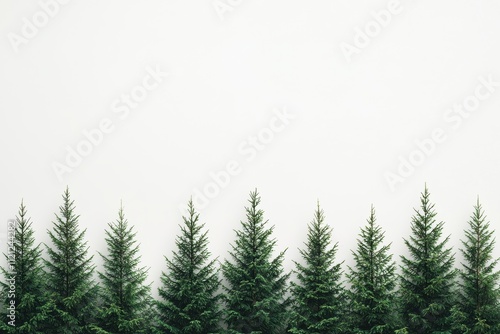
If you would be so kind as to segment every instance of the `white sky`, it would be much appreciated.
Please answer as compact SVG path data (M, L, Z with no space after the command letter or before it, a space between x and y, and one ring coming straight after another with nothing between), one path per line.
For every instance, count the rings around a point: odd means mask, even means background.
M163 255L170 256L181 219L179 207L212 180L210 174L224 170L229 162L237 162L240 172L200 212L209 231L211 253L224 259L240 225L249 191L258 188L262 197L262 207L275 230L279 251L287 247L286 270L291 269L319 198L339 247L338 259L351 263L350 250L355 248L359 227L364 225L372 202L396 256L405 252L402 237L408 236L413 207L419 206L420 193L427 181L440 220L444 220L453 245L458 245L478 194L494 229L500 227L499 125L500 85L466 118L447 112L455 104L471 102L482 77L500 83L500 1L399 1L309 1L219 0L233 10L218 14L213 1L69 1L45 22L40 1L0 0L0 139L3 162L0 166L0 220L5 229L23 197L33 221L38 241L48 241L46 233L61 202L61 195L68 184L93 254L104 249L103 230L115 218L122 199L129 222L137 228L144 264L150 268L150 280L157 282L165 264ZM446 138L392 192L385 173L398 171L399 157L407 158L419 148L414 141L429 138L438 127ZM83 131L97 128L104 119L113 127L72 172L63 173L61 182L52 168L55 162L65 164L68 147L75 149L85 141ZM342 42L355 46L356 31L374 25L373 13L389 8L397 8L389 23L348 61L341 49ZM170 74L125 116L121 95L131 93L148 75L148 68ZM259 151L250 148L249 136L268 135L276 110L286 110L295 117ZM34 16L40 26L33 33L27 26ZM111 107L120 101L121 113ZM483 97L488 91L483 87L478 88Z

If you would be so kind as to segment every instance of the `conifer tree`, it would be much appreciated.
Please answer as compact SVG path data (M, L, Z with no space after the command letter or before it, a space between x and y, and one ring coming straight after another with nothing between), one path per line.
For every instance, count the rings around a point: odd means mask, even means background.
M308 231L306 247L301 252L303 263L295 262L298 283L291 282L291 288L293 299L293 306L290 333L299 334L319 334L346 333L346 325L344 317L346 295L341 280L342 273L341 264L335 261L338 245L331 240L332 230L324 221L324 214L318 203L313 220L308 226Z
M415 213L412 219L411 229L412 233L409 239L404 240L409 252L409 257L402 256L401 277L401 303L404 325L411 334L419 334L444 333L450 331L450 311L454 301L453 289L456 271L453 267L454 259L451 248L447 248L449 236L441 240L443 229L443 222L436 223L434 205L430 203L428 190L426 186L424 191L421 195L421 205L420 210L415 209Z
M154 325L154 314L148 314L151 310L152 302L150 286L145 284L147 277L147 269L140 266L141 258L139 254L139 247L133 227L129 225L124 213L123 206L121 206L118 213L118 219L114 222L108 224L108 228L105 232L108 256L100 254L104 262L104 272L98 273L102 282L101 295L103 304L98 317L101 328L111 333L131 334L150 333Z
M53 306L49 301L44 291L45 274L43 268L41 253L41 244L35 244L34 231L31 220L27 215L27 209L22 201L16 218L9 227L9 250L6 255L7 266L0 269L5 279L1 284L7 307L6 313L3 317L0 329L2 333L42 333L46 330L44 324L50 316Z
M50 333L57 334L61 333L70 334L91 333L91 328L95 328L95 311L97 307L97 286L93 279L94 269L92 262L93 256L88 257L88 248L87 243L84 239L86 230L80 231L78 220L79 216L74 213L75 206L67 187L63 195L63 203L60 207L60 213L56 215L56 219L53 223L53 229L48 231L53 247L47 246L48 258L45 262L48 273L48 280L47 289L56 307L56 313L50 324Z
M268 227L268 221L264 221L262 210L258 208L261 200L257 190L250 193L249 205L246 209L246 221L241 221L241 230L236 231L237 238L230 254L233 262L226 260L223 265L223 274L226 280L225 293L225 321L228 328L227 332L232 334L245 333L277 334L285 332L287 324L289 299L285 297L289 274L284 274L282 265L284 257L284 252L279 253L278 257L272 258L276 242L272 237L274 227Z
M349 268L348 278L351 285L350 298L354 333L379 334L394 333L396 322L394 305L395 301L394 290L396 285L395 264L390 253L390 244L384 244L384 233L381 227L376 224L375 211L373 205L366 226L362 228L357 241L357 250L352 252L355 262L354 268Z
M500 272L496 269L499 259L493 259L493 253L495 245L494 231L490 229L490 225L478 200L474 207L474 211L468 223L470 227L465 232L465 238L462 242L464 248L460 250L464 259L463 268L460 272L461 282L461 295L460 306L465 318L463 323L469 331L469 333L480 334L493 334L500 333L500 297L499 284Z
M219 323L221 318L220 301L220 296L217 292L220 286L219 271L216 266L216 259L210 260L211 255L208 249L208 232L203 232L204 224L199 222L199 215L195 210L192 200L188 204L188 216L183 218L183 225L181 225L181 232L176 241L177 250L170 259L165 256L168 271L163 273L161 279L162 284L158 291L161 299L157 304L159 312L159 328L162 333L183 334L197 334L220 333Z

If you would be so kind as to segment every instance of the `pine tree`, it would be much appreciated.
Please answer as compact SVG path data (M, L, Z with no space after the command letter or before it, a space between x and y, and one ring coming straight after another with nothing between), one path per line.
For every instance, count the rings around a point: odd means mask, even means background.
M495 243L494 236L483 210L478 200L474 207L474 211L468 223L470 228L465 231L465 239L462 243L464 248L460 250L464 259L463 268L460 272L462 293L460 303L461 309L465 316L464 325L469 329L469 333L493 334L500 333L500 297L499 284L500 272L495 269L498 263L499 259L493 259L493 254Z
M342 272L340 263L334 263L338 246L336 242L333 246L331 241L332 229L324 221L324 214L318 203L314 219L308 226L306 249L300 250L304 264L295 261L298 283L292 282L293 309L290 333L299 334L319 334L346 333L345 322L343 317L345 310L345 291L341 281Z
M228 329L228 333L234 334L245 333L277 334L285 331L287 324L289 299L285 297L289 274L284 274L282 265L284 257L284 251L273 259L273 251L277 241L271 238L274 227L267 227L268 221L264 221L263 216L264 212L258 208L261 200L257 190L250 193L249 205L246 209L246 221L241 221L241 230L236 231L237 239L230 252L233 262L226 260L223 265L223 274L227 282L225 288L225 302L226 306L225 319Z
M182 334L203 334L220 332L219 324L221 316L220 305L220 296L217 292L220 285L219 272L216 266L216 259L210 260L211 255L208 249L208 241L207 232L203 232L204 224L199 223L199 215L195 210L192 200L188 202L188 216L183 218L183 224L181 228L181 232L176 241L177 250L170 259L166 257L168 273L163 273L161 278L162 286L158 289L161 300L157 302L159 313L159 328L163 333Z
M424 334L449 332L450 328L449 320L451 308L454 302L453 293L453 288L456 271L453 267L454 259L451 248L447 248L449 237L441 240L444 222L436 223L434 205L430 203L428 190L426 186L421 198L421 206L420 210L415 209L415 214L412 218L411 230L412 234L409 239L404 240L409 252L409 257L402 256L401 295L401 303L403 320L409 333L416 334Z
M155 316L144 312L151 312L152 298L150 294L150 286L145 284L147 277L147 269L140 266L139 246L136 240L136 232L133 231L133 227L129 225L124 213L123 206L121 206L118 213L118 219L114 222L108 224L108 228L105 232L108 256L100 254L104 262L104 272L98 274L102 282L101 296L103 304L98 317L101 328L111 333L131 334L142 333L150 333L154 323L150 323Z
M394 333L396 322L394 306L395 300L393 291L396 285L395 264L390 253L390 244L384 245L384 233L381 227L376 224L375 210L372 205L366 227L362 228L357 241L357 250L352 252L355 262L355 268L349 268L348 278L351 285L350 296L351 307L353 316L353 325L354 333L379 334Z
M47 289L56 305L56 316L52 319L50 333L58 334L63 333L68 334L91 333L91 328L95 328L95 317L97 290L97 286L93 279L94 269L92 262L93 256L88 256L88 248L87 243L84 239L85 231L80 231L78 222L79 216L74 213L74 202L70 198L69 188L63 193L63 203L60 207L60 214L56 216L56 220L53 224L53 231L47 231L54 247L47 247L49 258L45 262L48 272L48 280Z
M8 308L0 329L2 333L42 333L46 330L43 324L50 316L53 306L49 301L44 291L45 274L43 268L40 244L35 245L35 239L31 219L27 217L27 209L22 201L15 220L9 226L9 250L6 256L8 265L1 269L5 281L1 283L3 294L6 298L6 306L11 308L15 314L13 318Z

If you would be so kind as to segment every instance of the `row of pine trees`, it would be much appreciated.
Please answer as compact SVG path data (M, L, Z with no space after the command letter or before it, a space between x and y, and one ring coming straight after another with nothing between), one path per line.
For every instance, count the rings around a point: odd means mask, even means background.
M366 224L360 231L356 249L352 251L353 265L343 272L343 263L336 259L337 245L332 239L332 229L326 222L319 204L308 227L307 239L293 273L286 273L283 268L285 252L278 252L272 229L259 206L261 198L256 190L250 193L245 219L237 231L229 258L221 263L210 255L208 235L191 200L176 240L176 251L166 259L166 268L161 277L158 300L151 297L151 285L147 281L147 268L142 266L134 227L129 224L121 207L116 221L109 224L105 232L107 251L100 255L105 263L102 270L97 270L89 253L84 231L79 226L78 217L68 189L64 192L63 201L49 234L52 245L37 244L25 204L21 204L16 220L14 275L10 267L3 268L3 318L0 329L2 333L47 333L51 334L106 333L161 333L184 334L227 333L277 334L282 333L305 334L357 333L376 334L500 333L499 273L496 269L498 260L492 257L494 250L494 235L479 202L475 205L462 241L463 264L455 264L453 250L448 246L449 238L443 235L443 223L436 221L434 207L429 198L429 192L426 186L411 222L411 235L404 239L408 256L401 256L399 271L372 207ZM15 327L9 317L9 286L15 276Z

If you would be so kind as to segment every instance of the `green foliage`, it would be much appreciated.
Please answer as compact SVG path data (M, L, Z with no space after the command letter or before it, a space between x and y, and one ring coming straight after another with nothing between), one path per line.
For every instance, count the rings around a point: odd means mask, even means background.
M349 291L343 287L341 264L336 260L338 245L332 242L332 228L325 223L324 215L318 204L313 221L309 223L306 245L300 251L302 261L294 262L297 281L291 283L290 296L287 289L290 275L283 271L284 252L275 254L276 241L260 207L260 197L257 191L251 192L245 220L238 231L229 258L222 263L223 286L220 279L217 259L210 260L207 235L191 200L176 240L177 249L170 258L166 257L167 271L161 275L160 300L154 301L147 281L147 269L142 266L135 229L128 224L121 206L116 221L108 224L105 234L107 249L102 272L97 273L102 284L100 288L94 281L94 269L85 238L85 230L80 230L74 204L67 189L52 229L47 232L53 244L47 250L47 257L43 260L41 246L35 243L34 231L23 202L9 233L9 245L5 246L7 265L1 268L0 301L4 317L0 323L0 333L103 334L207 334L211 333L246 334L494 334L500 333L500 273L497 268L500 259L494 259L495 243L494 234L479 202L475 205L462 241L463 263L460 271L454 270L454 255L447 245L449 238L443 238L443 222L437 223L429 192L426 186L411 222L411 235L404 240L409 255L401 257L400 290L396 292L395 264L390 253L390 244L384 243L384 232L377 223L373 206L366 224L360 231L356 248L352 253L354 263L347 273ZM15 303L15 326L10 326L6 308L12 299ZM15 296L9 296L11 278L15 278Z
M93 279L94 269L92 262L93 256L87 256L88 250L87 244L84 240L85 230L80 232L78 222L79 216L74 213L74 203L70 198L69 188L63 193L63 203L60 207L60 212L53 224L53 231L47 231L54 247L47 247L49 259L44 261L48 272L47 290L55 305L55 313L49 324L51 333L57 334L61 333L68 334L91 333L91 324L95 324L95 314L97 298L97 286Z
M393 332L396 334L409 334L409 333L406 327L404 328L398 329Z
M341 278L342 274L341 263L335 263L337 244L331 245L332 230L324 221L324 214L318 203L314 219L308 226L306 249L300 251L304 264L295 261L298 283L292 282L293 309L290 333L299 334L316 334L339 333L345 332L345 322L343 318L345 307L345 291L342 285Z
M460 272L461 282L461 295L460 304L461 310L464 314L464 318L462 324L468 329L470 333L485 334L500 333L500 312L499 301L500 303L499 281L500 273L496 269L499 259L493 259L492 254L495 246L494 231L490 230L489 222L486 222L486 218L478 199L474 207L474 211L468 223L470 228L465 231L465 240L462 241L463 247L461 251L464 259L463 268Z
M230 254L233 262L226 260L223 265L223 273L227 282L225 288L225 319L228 329L228 333L234 334L241 333L282 334L286 329L288 317L287 308L290 300L285 296L289 274L284 274L282 264L284 257L284 251L273 259L273 251L277 241L271 238L273 231L273 227L267 227L268 221L264 221L263 216L264 212L258 208L260 197L257 190L250 193L249 205L246 209L246 221L241 221L241 230L236 231L237 238Z
M465 313L460 310L462 309L458 306L460 305L455 305L451 308L450 313L450 319L451 333L456 334L470 334L470 332L468 328L465 324L465 320L466 318Z
M27 217L27 212L23 201L20 206L14 225L9 226L9 251L5 256L8 263L1 271L5 279L1 284L2 292L6 301L5 306L10 306L14 301L15 311L15 318L7 317L10 313L8 309L1 313L4 314L0 328L3 333L42 333L45 329L43 323L47 321L53 309L53 306L48 299L44 291L45 274L41 257L41 245L35 245L34 231L32 227L31 219ZM13 289L9 288L12 284Z
M159 289L159 294L162 300L157 303L159 314L160 324L159 328L163 333L182 334L197 334L216 333L220 332L219 324L221 316L220 305L220 297L217 293L220 283L216 266L216 260L209 260L211 255L208 249L208 241L207 232L203 232L204 224L199 224L199 215L195 210L192 200L188 204L188 216L183 218L184 223L181 227L181 233L176 239L177 252L174 252L171 259L166 258L168 272L162 274L161 280L162 285Z
M396 323L394 303L395 304L394 290L396 285L395 264L390 253L390 245L384 245L384 234L381 227L376 224L375 210L372 206L366 227L362 228L357 243L357 250L352 252L355 262L355 268L349 268L348 278L351 285L350 298L352 317L352 327L355 333L380 334L393 333Z
M150 286L145 284L147 277L147 269L140 266L139 246L136 240L136 233L125 218L123 207L120 207L117 221L108 224L108 228L105 232L108 256L100 254L104 261L104 273L98 273L103 285L101 291L101 296L103 303L98 316L101 328L111 333L134 334L151 332L150 328L155 324L150 322L155 318L150 306L152 302L150 295Z
M409 239L404 240L409 252L409 257L402 256L401 295L402 318L409 333L416 334L444 333L450 330L450 310L454 302L453 293L453 288L456 271L453 267L454 259L451 248L446 247L449 237L441 241L443 222L436 223L434 205L430 203L428 190L426 186L421 198L421 210L415 210L411 226L412 233Z

